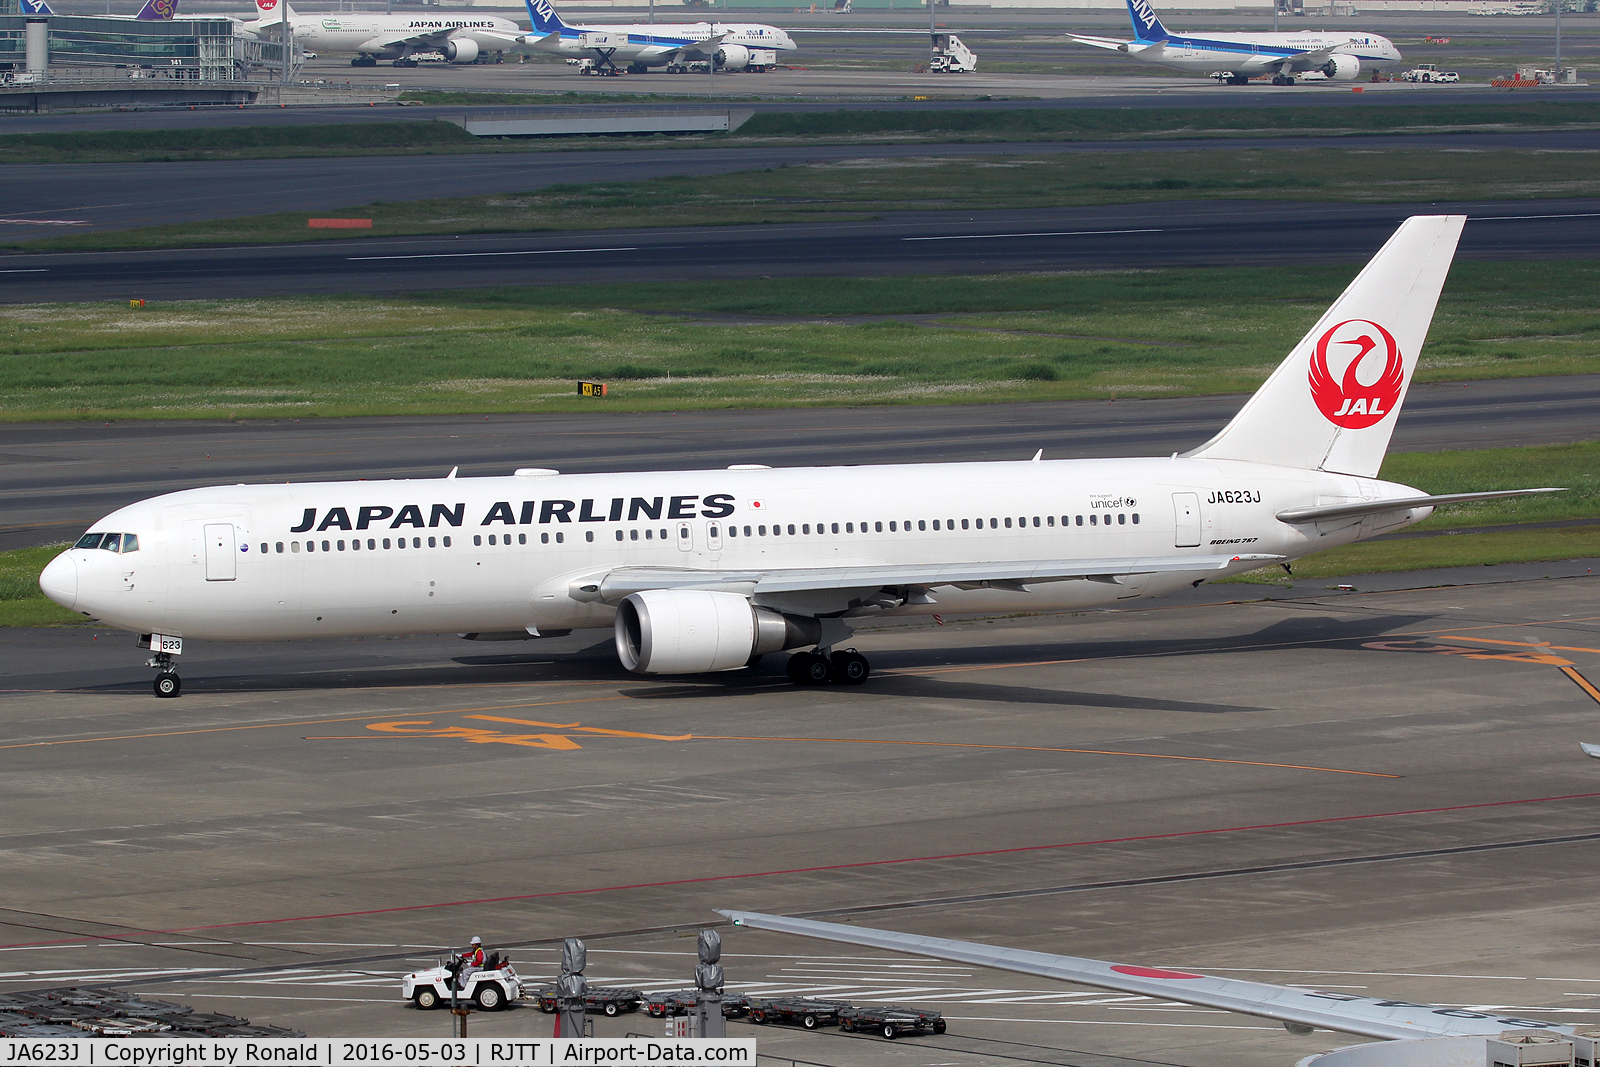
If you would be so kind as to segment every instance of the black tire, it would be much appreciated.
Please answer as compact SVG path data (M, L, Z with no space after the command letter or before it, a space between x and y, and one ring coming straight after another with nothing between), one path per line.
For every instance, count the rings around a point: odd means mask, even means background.
M416 1007L420 1010L433 1010L440 1005L441 1000L436 990L431 986L424 986L419 988L414 992L413 999Z
M474 995L473 1000L481 1011L494 1011L502 1009L506 1003L505 993L499 985L493 982L488 982L479 986Z
M824 657L808 652L799 652L791 657L786 667L786 671L791 681L799 685L819 685L827 683L832 677L831 663Z
M932 1024L932 1029L935 1034L944 1034L947 1029L947 1024L942 1018L935 1020Z
M840 1029L845 1032L855 1032L856 1026L853 1019L846 1018L839 1021Z
M809 1030L813 1030L818 1028L819 1022L815 1015L808 1014L803 1017L802 1022L803 1027Z
M153 686L155 696L162 698L177 698L181 692L181 680L175 672L164 671L157 674Z
M881 1028L881 1032L884 1038L893 1040L897 1035L898 1029L895 1023L891 1022L885 1022Z
M854 651L843 651L833 653L831 665L831 676L833 681L840 684L859 685L865 683L870 675L870 665L865 657Z
M603 1006L602 1010L605 1015L611 1017L617 1016L620 1012L620 1006L615 1002L606 1002Z
M753 1009L750 1014L750 1018L752 1022L758 1025L765 1025L767 1021L766 1013L760 1009Z

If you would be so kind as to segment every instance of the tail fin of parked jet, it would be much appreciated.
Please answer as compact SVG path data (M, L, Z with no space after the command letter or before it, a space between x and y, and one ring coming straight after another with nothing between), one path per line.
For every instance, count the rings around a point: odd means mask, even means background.
M20 13L24 15L51 15L55 14L44 0L20 0Z
M177 0L147 0L135 18L139 20L153 21L164 20L171 20L176 16Z
M279 21L286 17L292 20L296 14L287 0L255 0L259 20L263 22Z
M1132 22L1135 38L1141 42L1152 42L1166 40L1170 35L1165 29L1154 11L1150 0L1126 0Z
M1403 224L1223 430L1190 455L1198 458L1243 460L1372 477L1379 471L1466 218L1462 216L1415 216Z
M557 33L568 28L563 22L548 0L525 0L534 33L543 34Z

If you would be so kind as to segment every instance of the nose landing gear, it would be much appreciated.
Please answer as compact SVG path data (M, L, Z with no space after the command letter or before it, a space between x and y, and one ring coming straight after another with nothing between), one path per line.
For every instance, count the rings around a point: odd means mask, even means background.
M173 654L165 652L156 652L146 664L158 670L153 686L154 694L160 698L177 698L181 692L181 681L174 667Z

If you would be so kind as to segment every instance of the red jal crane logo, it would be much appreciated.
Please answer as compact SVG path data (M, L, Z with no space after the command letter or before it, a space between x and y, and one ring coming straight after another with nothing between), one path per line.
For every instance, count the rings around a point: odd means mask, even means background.
M1354 319L1335 324L1319 338L1310 362L1309 381L1312 397L1321 413L1337 426L1350 429L1363 429L1375 424L1394 410L1404 384L1403 361L1394 338L1385 328L1369 320ZM1337 381L1329 368L1330 350L1336 359L1347 359L1341 379ZM1375 370L1379 353L1384 357L1381 369L1370 385L1362 382L1360 372L1365 367L1369 373Z

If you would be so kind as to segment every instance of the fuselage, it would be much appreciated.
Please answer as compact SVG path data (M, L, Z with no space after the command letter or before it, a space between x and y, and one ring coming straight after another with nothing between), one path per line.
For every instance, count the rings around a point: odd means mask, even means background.
M1217 34L1172 34L1160 41L1131 41L1122 49L1133 58L1183 70L1207 74L1226 71L1242 74L1266 73L1285 68L1284 73L1318 70L1330 61L1328 55L1302 62L1295 57L1332 48L1333 55L1348 56L1359 62L1358 74L1384 70L1401 62L1401 52L1387 39L1376 34L1328 32L1273 33Z
M329 54L387 54L392 51L405 51L386 48L385 42L447 33L452 37L471 37L485 51L504 50L507 46L505 36L517 37L525 33L515 22L494 16L390 16L379 13L348 12L316 15L293 14L288 21L295 39L304 49ZM267 18L245 24L245 28L255 33L270 36L280 32L282 20ZM474 37L474 31L488 31L496 36Z
M531 472L508 477L213 487L163 495L121 509L98 521L80 545L111 534L136 535L136 550L73 547L48 565L40 584L52 599L89 617L129 630L223 640L566 629L611 626L614 607L573 597L574 583L619 567L727 570L1055 559L1249 556L1228 568L1127 575L1116 581L1064 580L1004 588L939 586L928 603L856 607L848 615L1073 609L1152 595L1261 566L1261 555L1291 559L1421 520L1428 507L1330 523L1290 525L1273 517L1281 509L1417 496L1417 490L1373 479L1247 462L1176 458L718 470L577 475ZM804 613L808 606L792 598L776 608Z
M571 57L593 56L598 48L606 50L612 61L661 65L683 52L704 49L708 54L715 47L734 45L779 51L794 50L797 46L787 32L768 25L728 23L693 23L689 24L651 24L564 26L541 37L538 29L527 35L530 46L538 50ZM712 38L720 38L715 46L703 45Z

